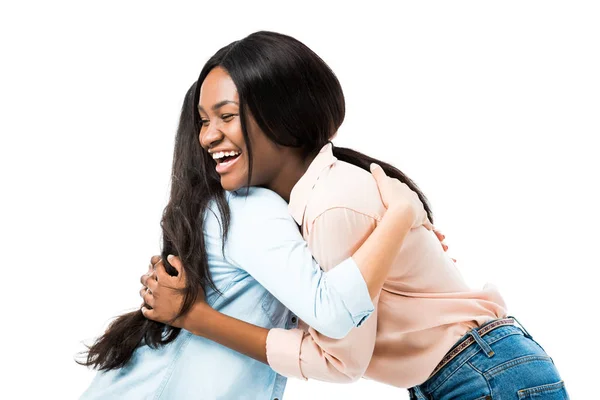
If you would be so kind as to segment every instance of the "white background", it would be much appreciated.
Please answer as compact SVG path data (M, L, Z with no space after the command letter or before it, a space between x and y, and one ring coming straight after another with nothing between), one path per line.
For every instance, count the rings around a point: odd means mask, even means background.
M0 76L1 253L3 262L0 294L2 362L0 399L74 399L86 389L94 374L72 361L84 341L99 335L111 317L140 304L138 277L145 272L150 256L159 252L161 212L167 200L174 133L183 96L207 59L222 46L258 30L272 30L295 36L319 54L336 72L345 90L348 114L335 142L395 163L418 183L431 200L439 226L468 281L476 288L488 280L498 285L513 313L553 357L574 399L590 399L598 369L598 290L600 199L598 192L600 113L600 14L595 2L519 1L490 2L478 1L389 3L370 1L357 6L304 1L291 6L276 2L156 2L152 1L36 2L21 1L0 6L1 71ZM365 398L408 399L406 391L363 380L351 386L289 380L285 399Z

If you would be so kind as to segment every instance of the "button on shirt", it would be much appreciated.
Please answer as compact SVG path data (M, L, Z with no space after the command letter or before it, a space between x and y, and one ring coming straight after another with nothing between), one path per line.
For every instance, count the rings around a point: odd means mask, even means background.
M505 303L496 289L489 285L482 290L470 290L452 260L445 253L435 235L423 227L409 231L376 302L376 311L361 327L354 329L343 340L334 340L307 321L300 322L298 330L270 329L267 341L267 357L272 368L283 375L304 379L311 378L334 382L350 382L362 376L399 387L409 388L425 381L449 349L470 329L490 320L506 316ZM289 211L302 228L302 232L315 258L326 271L334 271L336 264L353 254L373 231L385 210L376 184L370 173L355 166L336 160L329 143L320 152L291 192Z
M230 229L223 254L219 212L213 203L205 218L205 236L210 272L217 288L222 292L221 296L206 286L206 300L214 308L228 315L265 328L296 328L299 317L331 337L344 337L354 326L360 326L374 310L366 285L358 268L351 258L347 258L329 273L325 273L314 260L294 221L288 212L286 202L273 192L259 188L250 188L248 194L227 193L231 214ZM138 347L126 368L98 373L82 399L260 399L281 399L287 379L276 373L268 366L211 341L182 330L176 340L155 350L145 346Z

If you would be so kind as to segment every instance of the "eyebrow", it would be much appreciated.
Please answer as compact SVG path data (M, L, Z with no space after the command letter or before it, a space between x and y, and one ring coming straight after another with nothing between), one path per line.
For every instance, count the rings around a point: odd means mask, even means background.
M231 100L223 100L213 105L211 108L214 111L218 110L221 107L227 104L234 104L238 106L239 106L238 102ZM198 105L198 110L204 112L206 112L202 106L200 105Z

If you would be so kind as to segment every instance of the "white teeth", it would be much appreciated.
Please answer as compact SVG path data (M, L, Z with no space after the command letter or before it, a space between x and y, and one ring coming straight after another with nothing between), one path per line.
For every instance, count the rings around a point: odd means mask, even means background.
M240 154L239 152L234 151L231 151L227 152L217 152L212 154L213 159L217 160L227 156L227 157L232 156L234 156Z

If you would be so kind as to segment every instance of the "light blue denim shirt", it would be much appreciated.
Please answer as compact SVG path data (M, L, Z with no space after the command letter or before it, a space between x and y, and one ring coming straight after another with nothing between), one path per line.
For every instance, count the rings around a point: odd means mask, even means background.
M313 258L294 221L288 212L286 202L273 192L259 188L250 188L247 197L245 191L227 194L231 215L230 229L223 253L220 216L214 203L206 214L205 237L211 275L222 296L206 287L206 301L214 308L226 314L265 328L293 328L297 326L298 317L323 334L333 338L342 338L354 327L360 325L374 310L364 279L351 257L328 272L323 272ZM171 343L158 349L152 349L144 345L137 349L127 366L118 370L98 373L81 399L204 399L244 399L261 400L282 398L287 378L275 373L269 366L182 329L178 337Z

